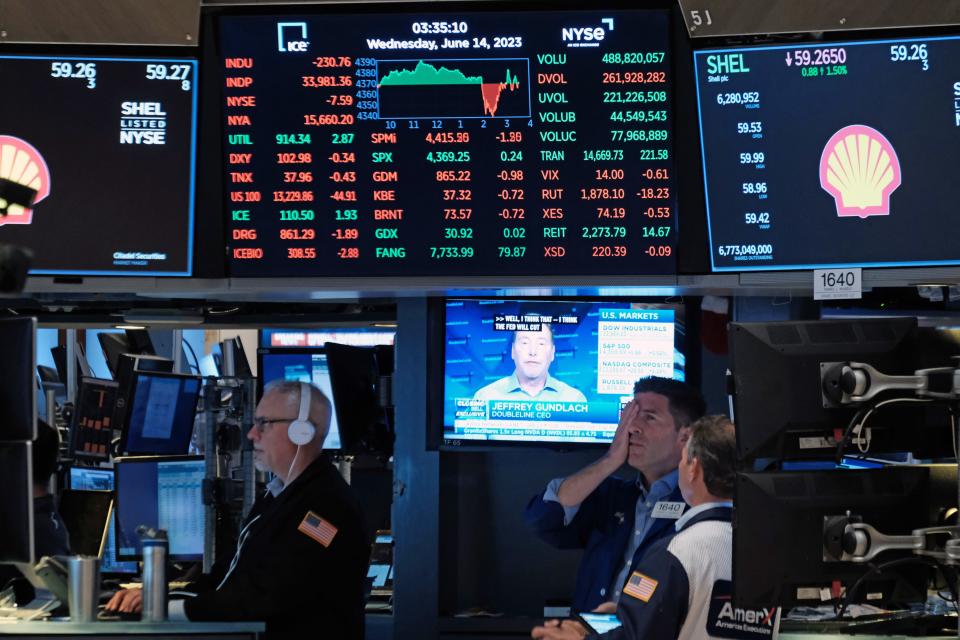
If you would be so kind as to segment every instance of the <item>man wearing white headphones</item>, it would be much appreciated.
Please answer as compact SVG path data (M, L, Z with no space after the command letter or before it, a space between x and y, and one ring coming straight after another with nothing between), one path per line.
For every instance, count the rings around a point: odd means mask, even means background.
M210 575L184 589L195 596L170 602L170 619L201 621L226 620L259 620L267 622L267 638L315 636L358 640L364 637L364 591L369 559L369 541L356 498L328 459L322 453L322 444L330 425L331 403L313 384L288 381L275 381L267 385L257 409L254 425L246 436L253 442L254 462L259 470L272 472L275 476L244 522L234 551L219 555ZM141 602L140 590L120 591L107 606L107 610L139 611Z

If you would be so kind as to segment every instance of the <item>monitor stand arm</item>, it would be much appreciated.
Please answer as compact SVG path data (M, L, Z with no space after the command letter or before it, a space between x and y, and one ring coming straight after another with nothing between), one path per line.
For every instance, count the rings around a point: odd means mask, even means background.
M821 374L821 390L824 407L834 407L865 403L875 398L878 394L890 391L908 391L920 398L957 401L960 397L960 367L939 367L916 370L913 375L886 375L869 364L857 362L821 362L820 366Z
M939 526L916 529L909 535L888 535L863 522L861 517L849 514L842 516L824 516L824 537L823 558L824 562L844 562L865 563L871 561L878 555L887 551L900 550L912 551L915 555L933 558L946 564L960 564L960 528L953 526Z

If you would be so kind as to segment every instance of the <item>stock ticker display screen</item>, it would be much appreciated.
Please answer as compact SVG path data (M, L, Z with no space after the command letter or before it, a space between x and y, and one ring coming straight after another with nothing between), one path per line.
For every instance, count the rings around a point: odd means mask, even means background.
M218 21L220 53L224 76L225 168L232 276L675 274L676 214L672 152L669 23L666 11L513 11L433 14L385 13L294 16L223 16Z
M0 214L0 242L29 248L33 253L32 274L121 275L191 275L194 210L194 181L197 93L197 61L189 59L0 55L0 74L6 99L0 103ZM31 207L28 193L37 192Z
M960 192L956 169L960 164L960 37L869 41L697 51L695 58L713 271L771 270L837 266L878 266L959 264L960 253L953 222Z

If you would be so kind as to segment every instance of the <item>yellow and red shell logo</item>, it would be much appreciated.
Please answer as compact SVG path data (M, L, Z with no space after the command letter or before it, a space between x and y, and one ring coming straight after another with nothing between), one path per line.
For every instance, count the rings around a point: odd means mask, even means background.
M901 185L901 166L895 150L887 138L877 130L865 125L852 125L843 128L834 134L823 149L820 164L820 180L822 188L834 197L838 216L843 217L854 216L862 218L877 215L890 215L890 195Z
M50 174L46 162L37 150L27 142L19 138L0 134L0 178L34 189L37 193L34 203L38 203L50 194ZM7 224L31 224L33 210L16 204L0 202L0 205L6 206L6 216L0 216L0 226Z

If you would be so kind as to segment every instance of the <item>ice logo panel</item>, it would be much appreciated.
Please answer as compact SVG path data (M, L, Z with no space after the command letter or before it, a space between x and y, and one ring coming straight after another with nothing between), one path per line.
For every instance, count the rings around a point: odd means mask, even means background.
M820 163L820 180L822 188L834 197L838 216L842 217L855 216L862 218L875 215L890 215L890 195L901 185L901 167L894 148L884 135L869 126L861 125L849 125L836 132L830 139L823 150Z
M0 178L36 190L35 204L46 198L50 192L50 174L45 160L33 146L19 138L0 134ZM0 226L7 224L31 224L33 210L16 204L4 202L0 198L0 210L6 207L6 216L0 216Z

